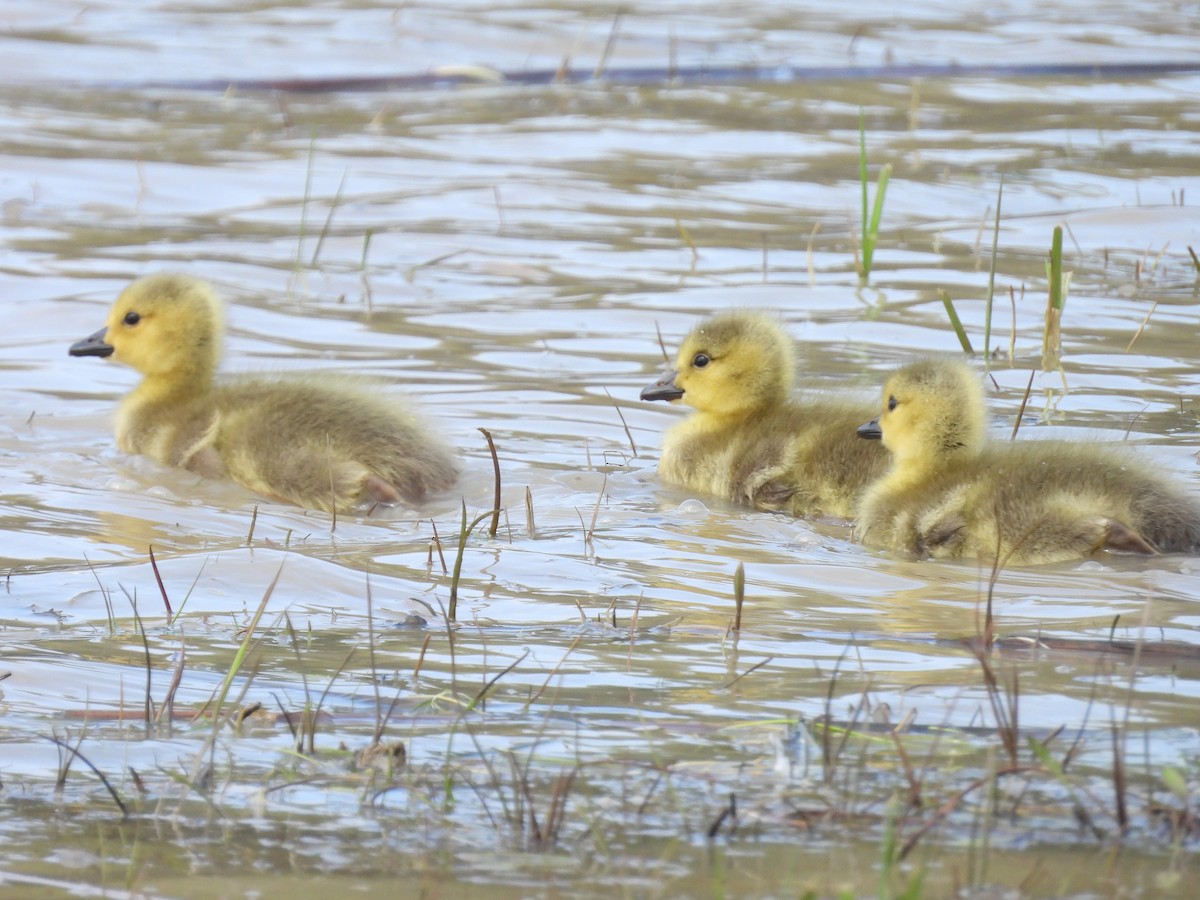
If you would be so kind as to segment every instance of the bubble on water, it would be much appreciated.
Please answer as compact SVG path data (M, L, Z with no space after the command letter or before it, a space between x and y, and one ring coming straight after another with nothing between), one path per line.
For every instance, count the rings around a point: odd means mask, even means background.
M105 486L106 490L120 492L133 492L140 491L142 487L141 483L133 479L122 476L114 476L106 482Z
M703 502L697 499L688 499L678 506L677 513L682 516L694 517L705 516L708 514L709 510Z

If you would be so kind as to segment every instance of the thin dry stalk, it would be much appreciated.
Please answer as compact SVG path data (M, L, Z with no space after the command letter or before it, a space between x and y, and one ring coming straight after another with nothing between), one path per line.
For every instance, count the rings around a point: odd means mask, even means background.
M168 622L171 619L173 614L171 605L161 576L155 558L152 545L148 545L149 556L153 572L163 600L167 613Z
M531 651L527 648L522 654L508 666L488 681L483 686L464 710L464 714L472 710L484 702L487 694L491 689L500 679L514 670L524 659L528 657Z
M1037 370L1031 370L1028 382L1019 408L1017 414L1011 434L1010 441L1015 441L1017 433L1022 421L1024 413L1031 395L1032 384Z
M487 442L494 468L494 500L491 525L489 529L489 536L494 539L497 533L501 506L501 475L498 457L493 437L489 430L481 427L477 429L483 434Z
M525 489L526 523L528 537L534 537L536 532L533 500L530 487L527 485Z
M901 762L907 784L908 794L906 802L906 809L920 809L923 805L922 781L917 778L910 759L897 730L893 729L890 734Z
M659 323L656 320L655 325L657 340L665 362L670 364L671 360L665 344Z
M348 175L348 170L344 170L342 177L332 202L327 216L319 235L310 263L310 268L316 268L321 250L331 228L332 220L341 200Z
M563 821L567 801L578 770L577 766L568 772L560 773L556 778L552 789L550 805L544 829L548 846L556 845Z
M774 656L769 656L754 665L722 686L722 689L727 689L733 686L743 678L773 661Z
M806 262L809 284L811 286L815 286L816 281L815 274L814 247L816 237L820 230L821 224L819 220L814 225L809 236L807 245Z
M181 629L179 654L172 672L172 678L155 721L156 726L165 718L168 728L168 735L173 725L175 696L181 683L186 662L186 648L183 634Z
M607 388L603 388L605 393L613 404L616 411L620 419L630 444L633 455L637 456L638 450L630 429L620 407L612 397Z
M256 524L259 507L257 503L253 508L251 521L245 543L247 547L251 546Z
M1018 767L1014 766L983 775L973 781L942 804L926 823L907 839L900 849L897 859L903 861L926 834L944 821L961 803L969 795L996 778L1009 775L1017 775L1033 770L1028 767Z
M1002 170L1000 177L994 223L985 314L984 355L986 364L990 364L991 352L991 331L996 269L998 256L998 243L1004 182L1004 174Z
M1150 309L1142 321L1126 347L1125 352L1129 352L1146 327L1151 317L1156 310L1159 301L1155 300Z
M98 777L122 813L122 818L127 819L129 815L128 809L119 795L103 773L86 757L76 747L72 747L62 740L52 735L42 735L45 739L57 745L61 750L65 750L70 754L72 759L79 759ZM62 777L65 778L66 767L64 768ZM62 778L57 787L62 788Z
M434 537L432 544L437 552L444 575L448 574L448 570L445 559L441 540L436 527L436 523L432 518L430 519Z
M597 65L593 72L593 78L598 79L602 76L617 41L619 35L623 12L618 11L614 17L608 37Z
M154 718L154 705L152 695L152 660L148 640L143 623L137 608L135 596L130 598L133 614L143 645L146 675L145 680L144 705L144 720L147 737L149 737L152 722Z
M418 677L424 661L427 650L431 640L432 635L427 633L424 637L419 653L417 662L414 668L412 676L415 681Z
M500 185L494 185L493 188L494 203L497 211L499 232L503 233L506 229L506 224L504 208L502 203Z
M745 577L744 564L739 562L734 574L734 586L735 616L733 626L734 632L740 632L745 595Z
M605 474L602 481L602 485L597 497L596 503L594 507L591 522L585 534L585 543L590 544L593 539L598 518L599 509L605 493L607 482L607 475Z
M305 752L310 756L315 755L315 738L317 723L323 705L333 685L349 663L358 648L352 647L332 674L308 719L307 747Z
M550 682L557 674L570 655L578 645L582 639L582 635L576 637L564 653L558 662L547 676L543 684L535 694L527 700L526 707L529 707L539 699L548 687Z
M728 804L724 807L709 827L707 831L707 838L712 841L718 835L723 824L728 820L734 824L730 827L731 834L736 828L737 811L736 804L736 795L731 792Z

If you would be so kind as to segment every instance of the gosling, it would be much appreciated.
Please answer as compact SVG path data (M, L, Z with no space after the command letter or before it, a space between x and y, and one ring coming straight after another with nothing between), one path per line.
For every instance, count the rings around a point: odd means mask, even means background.
M979 378L964 363L951 361L924 361L903 367L884 384L882 415L858 429L861 438L880 439L893 456L890 470L866 491L859 509L856 532L864 543L915 558L975 558L1016 565L1041 564L1080 559L1102 549L1148 554L1163 551L1195 552L1200 544L1200 504L1178 487L1151 472L1123 448L1040 440L1013 444L986 440L986 407Z
M666 434L658 471L664 481L757 509L781 511L798 516L824 515L849 519L864 488L887 469L887 454L851 438L850 430L872 412L868 404L832 400L798 400L791 397L795 365L792 340L776 320L761 313L730 311L703 321L688 335L679 351L674 370L641 392L641 400L682 401L696 410Z
M419 503L432 493L448 489L457 479L457 467L447 446L392 396L381 396L373 384L327 375L290 377L238 376L216 379L224 321L222 305L208 283L182 274L160 273L136 280L117 297L103 329L71 346L69 355L108 357L135 368L143 377L139 385L120 402L116 419L116 441L121 450L213 478L224 477L272 498L331 513L402 502Z

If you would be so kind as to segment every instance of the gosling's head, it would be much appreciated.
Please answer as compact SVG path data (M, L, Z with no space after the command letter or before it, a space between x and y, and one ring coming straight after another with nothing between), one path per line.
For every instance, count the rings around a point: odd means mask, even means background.
M221 303L209 285L203 281L181 274L161 273L140 278L124 289L111 308L105 328L71 346L69 355L110 357L132 367L144 375L185 378L209 377L216 368L224 322Z
M795 362L792 340L776 319L761 313L736 311L719 314L699 324L685 339L676 360L675 370L641 392L642 400L681 400L702 412L723 416L745 415L785 402L792 389Z
M860 428L859 436L880 439L898 461L919 460L926 463L942 462L951 454L975 454L983 446L986 429L986 408L980 379L965 363L946 360L927 360L904 366L888 378L883 389L883 410L878 418Z

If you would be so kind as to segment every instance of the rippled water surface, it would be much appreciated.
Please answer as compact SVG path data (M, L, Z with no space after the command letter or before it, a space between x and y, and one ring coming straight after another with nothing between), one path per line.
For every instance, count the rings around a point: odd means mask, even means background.
M983 348L994 221L1000 201L990 365L996 433L1010 433L1033 375L1022 435L1129 441L1197 493L1197 417L1200 243L1200 7L1193 3L945 5L771 3L602 5L578 3L80 4L6 2L0 46L0 281L7 326L0 335L0 562L3 566L0 895L315 896L334 890L440 895L869 896L924 873L929 897L987 884L1034 896L1186 896L1200 753L1200 559L1116 557L1002 572L991 591L1000 648L976 656L989 573L972 564L900 561L853 544L848 526L747 511L660 484L654 472L662 433L683 411L637 401L690 326L729 306L777 310L798 340L803 388L874 394L888 370L917 354L961 352L940 295L949 294L976 349ZM230 305L226 370L363 372L417 399L462 453L467 471L457 490L422 507L336 521L119 453L109 419L133 372L65 351L101 325L114 295L133 277L164 268L210 278ZM657 69L634 83L440 85L386 91L220 89L219 82L421 74L450 65L507 71ZM1072 283L1063 322L1063 374L1041 372L1047 249L1060 224ZM870 283L858 279L860 108L872 174L893 165ZM844 78L675 83L676 66L842 66ZM1139 64L1186 63L1178 73L1075 75L937 73L942 65ZM480 427L495 437L505 506L496 537L477 527L462 549L455 625L446 624L462 521L492 508L492 463ZM854 67L934 66L922 76L859 78ZM740 637L729 632L739 562L746 596ZM255 711L214 731L212 708ZM889 867L886 833L912 851ZM1001 725L1017 717L1018 744L1006 750Z

